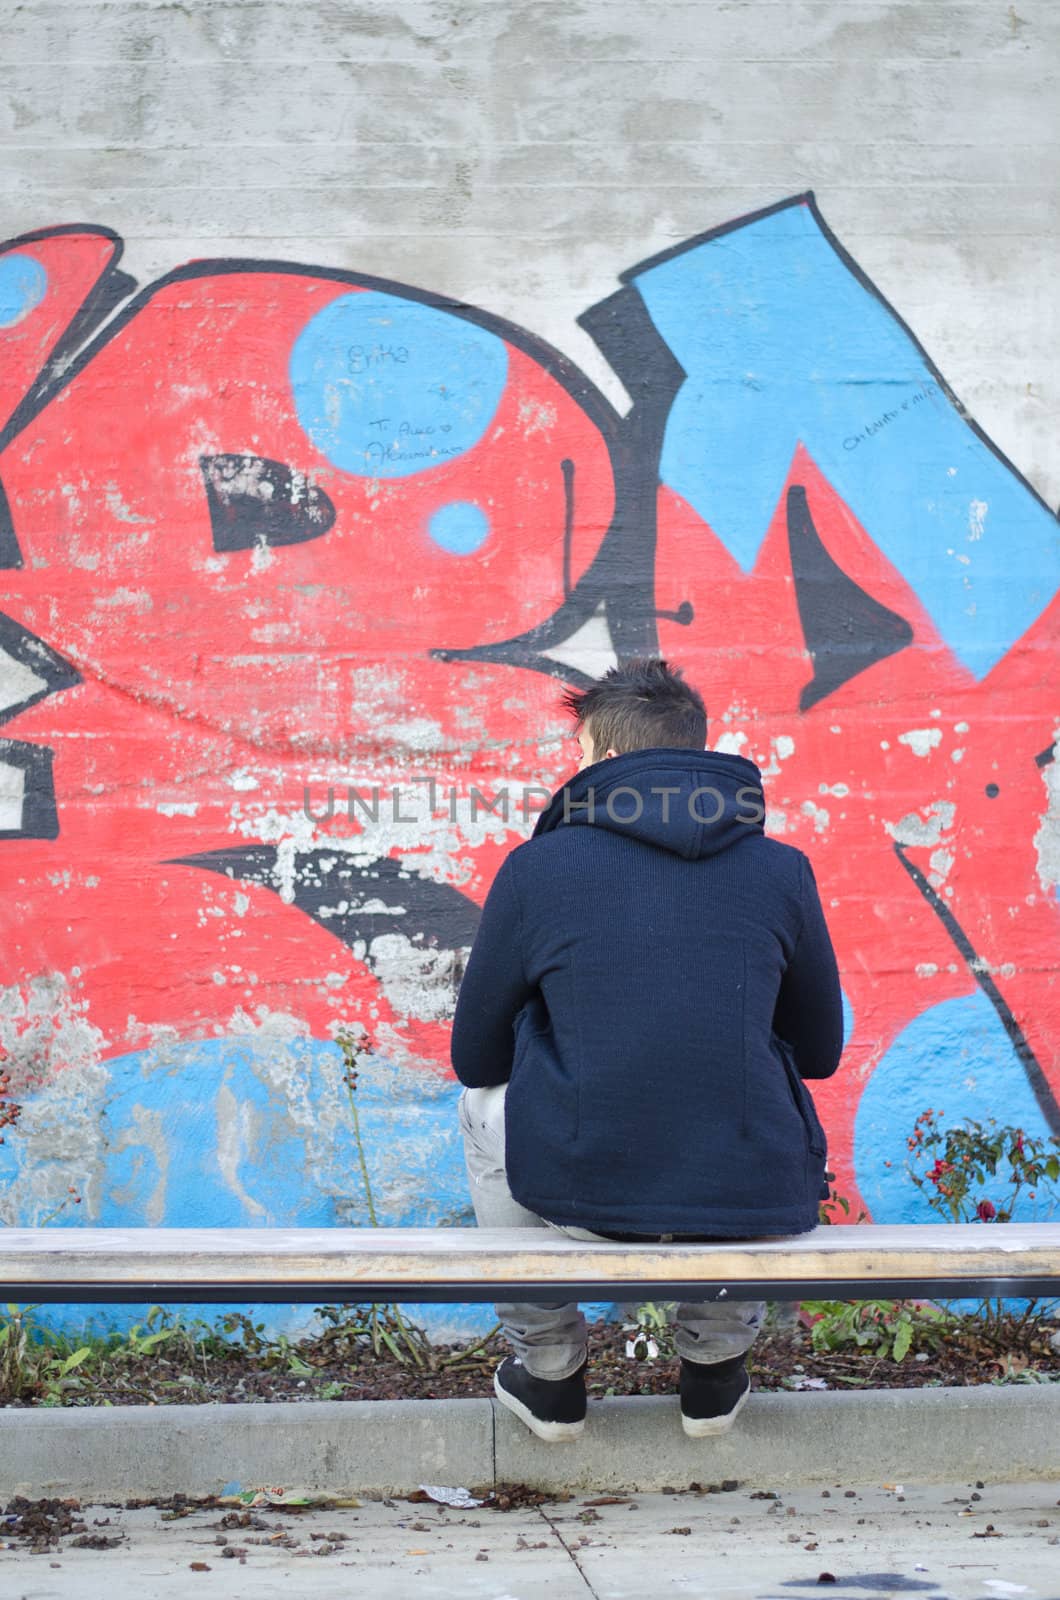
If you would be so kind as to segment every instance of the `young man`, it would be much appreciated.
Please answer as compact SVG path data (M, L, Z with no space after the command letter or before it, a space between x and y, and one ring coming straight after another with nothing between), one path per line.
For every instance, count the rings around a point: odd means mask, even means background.
M472 1195L480 1227L556 1226L577 1237L661 1241L795 1234L815 1227L824 1186L825 1138L802 1078L828 1078L837 1068L843 1041L837 967L810 864L802 852L765 836L761 774L743 757L706 751L706 714L700 695L661 659L618 666L583 693L566 695L583 753L578 775L554 796L528 841L508 855L491 887L458 998L451 1045ZM577 1305L504 1305L496 1310L515 1352L494 1374L496 1396L544 1440L574 1438L584 1427L586 1325ZM726 1431L750 1391L745 1357L760 1324L762 1305L724 1301L679 1305L676 1330L683 1428L694 1438Z

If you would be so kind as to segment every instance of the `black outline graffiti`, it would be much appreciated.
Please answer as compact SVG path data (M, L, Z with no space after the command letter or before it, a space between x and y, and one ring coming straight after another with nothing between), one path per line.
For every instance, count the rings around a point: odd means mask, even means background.
M452 886L419 876L400 860L383 856L366 864L331 847L297 851L293 903L350 948L358 941L368 945L366 960L371 963L370 941L383 934L400 933L415 946L431 948L422 941L456 952L472 946L481 911L473 901ZM177 858L166 864L185 865L258 884L279 895L281 887L277 850L269 845L232 850L221 850ZM387 912L367 911L363 905L374 900L393 908ZM342 912L334 909L345 902L349 908Z
M54 752L52 748L24 741L0 738L0 761L25 773L21 825L14 829L0 829L0 839L56 839L60 832L53 774ZM0 725L6 723L39 701L74 686L83 680L77 669L42 640L4 613L0 612L0 656L5 655L26 668L43 682L43 687L6 706L0 706Z
M34 230L0 242L0 256L24 246L60 237L75 235L93 235L111 242L114 248L111 257L87 292L83 301L46 356L40 374L11 414L0 427L0 452L65 385L71 357L120 303L136 290L137 280L117 267L124 251L124 240L115 230L100 225L75 223Z
M612 460L629 453L621 438L622 419L606 397L569 358L537 336L507 320L454 299L391 279L341 269L280 260L230 257L185 263L138 290L87 343L83 342L66 363L73 339L63 340L63 368L38 404L23 403L0 437L1 451L39 409L75 380L90 362L158 295L173 284L252 273L317 279L395 295L466 320L527 354L573 398L599 432ZM546 621L521 635L475 652L439 648L428 653L439 660L482 659L520 666L576 682L587 682L586 676L545 657L542 652L568 639L591 615L602 596L602 564L616 563L613 587L619 591L631 580L622 574L622 553L609 543L609 530L585 578ZM24 243L59 232L86 231L73 226L22 236L12 243ZM79 319L78 339L84 340L84 317Z
M83 681L81 673L69 662L37 636L4 613L0 611L0 653L13 659L43 681L44 687L5 707L0 706L0 724L10 720L40 700L70 688Z
M323 537L335 523L336 509L326 492L282 462L247 453L228 453L199 457L207 498L214 548L220 552L242 551L264 546L286 546Z
M789 488L786 501L787 534L792 572L803 635L815 670L812 678L800 692L799 709L804 712L862 672L910 645L914 636L910 622L877 601L844 572L825 547L813 520L805 487L796 483Z
M0 569L17 569L23 565L22 554L14 530L14 525L9 502L2 481L0 481Z
M58 237L89 234L109 240L113 247L112 254L71 319L46 355L40 372L8 418L0 422L0 452L49 402L62 386L66 367L72 354L111 313L117 305L136 289L136 279L117 268L125 247L121 236L110 228L89 224L70 224L30 231L0 242L0 257L21 247ZM6 493L0 481L0 569L19 569L23 562Z
M828 227L811 191L805 191L713 227L618 273L622 288L575 319L597 345L631 396L631 409L624 417L568 357L516 324L463 302L387 278L301 263L253 258L224 258L185 263L141 289L86 343L86 337L136 283L116 269L122 242L112 230L76 224L24 234L3 244L3 249L66 233L93 232L115 240L116 254L48 362L48 375L24 400L0 436L1 450L42 406L55 397L159 293L173 283L251 273L301 276L394 294L471 322L527 354L567 391L599 431L610 455L615 485L615 514L588 569L549 618L511 639L468 649L437 647L428 653L440 661L480 660L523 667L584 686L588 676L543 654L565 641L603 605L618 659L658 652L656 620L661 615L682 625L692 621L692 608L686 600L671 612L656 611L654 597L657 501L662 443L673 400L687 376L653 324L635 284L640 274L712 240L737 232L760 219L799 206L807 206L825 239L857 282L876 298L911 341L947 399L980 440L1031 495L1053 515L1041 496L969 415L911 329Z
M25 776L20 827L13 829L0 828L0 839L32 839L53 840L59 836L59 827L53 777L54 752L49 748L21 741L0 738L0 764L21 770Z
M560 468L563 479L565 502L564 529L563 534L562 583L564 600L568 599L572 591L571 573L574 519L574 506L575 462L568 458L563 458L560 463Z
M590 587L599 584L597 603L604 602L610 633L618 659L658 653L655 588L659 471L666 427L675 397L688 377L651 319L640 295L626 286L581 314L575 321L591 338L630 394L632 406L624 418L620 448L612 456L615 474L616 516L599 555L583 581Z

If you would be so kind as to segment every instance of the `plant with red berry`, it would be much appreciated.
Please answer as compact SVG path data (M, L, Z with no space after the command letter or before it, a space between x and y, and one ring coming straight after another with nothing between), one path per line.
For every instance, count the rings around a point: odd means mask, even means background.
M919 1116L907 1143L911 1158L907 1165L910 1177L935 1212L953 1222L1006 1223L1011 1221L1021 1194L1047 1215L1053 1215L1060 1205L1060 1138L1038 1139L1016 1126L999 1126L993 1118L984 1123L969 1119L951 1128L942 1124L943 1112L930 1108ZM987 1332L1001 1337L1005 1325L1005 1303L1000 1300L980 1302ZM1031 1299L1016 1324L1017 1334L1040 1313L1041 1302Z
M941 1215L954 1222L1010 1222L1021 1193L1052 1210L1060 1199L1060 1138L1036 1139L1017 1126L1001 1126L991 1119L985 1124L969 1119L951 1128L942 1124L943 1113L930 1109L920 1114L906 1144L912 1156L906 1167L913 1182L926 1196L928 1204Z

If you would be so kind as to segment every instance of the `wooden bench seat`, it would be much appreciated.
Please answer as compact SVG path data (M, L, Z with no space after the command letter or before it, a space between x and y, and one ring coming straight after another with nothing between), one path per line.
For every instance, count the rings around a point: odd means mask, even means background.
M110 1229L64 1227L0 1229L0 1300L47 1302L470 1302L499 1300L616 1300L869 1298L1060 1295L1060 1223L1000 1225L828 1225L796 1238L693 1245L582 1243L553 1230L483 1230L456 1228L212 1229Z

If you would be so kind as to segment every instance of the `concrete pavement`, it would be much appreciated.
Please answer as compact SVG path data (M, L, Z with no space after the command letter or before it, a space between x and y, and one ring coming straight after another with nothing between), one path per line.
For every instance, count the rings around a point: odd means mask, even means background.
M88 1532L121 1542L104 1551L70 1546L34 1555L23 1548L0 1548L0 1592L9 1600L109 1600L221 1595L227 1600L305 1600L342 1593L372 1594L373 1600L458 1596L463 1600L641 1600L645 1596L709 1596L713 1600L793 1600L827 1593L834 1600L876 1600L912 1594L932 1600L1051 1600L1060 1595L1060 1510L1057 1484L982 1483L963 1476L954 1485L844 1488L841 1483L773 1492L741 1488L724 1492L635 1493L618 1499L588 1493L533 1509L460 1511L398 1499L366 1500L357 1508L255 1512L245 1526L232 1526L216 1508L169 1521L158 1511L89 1506L84 1513Z

